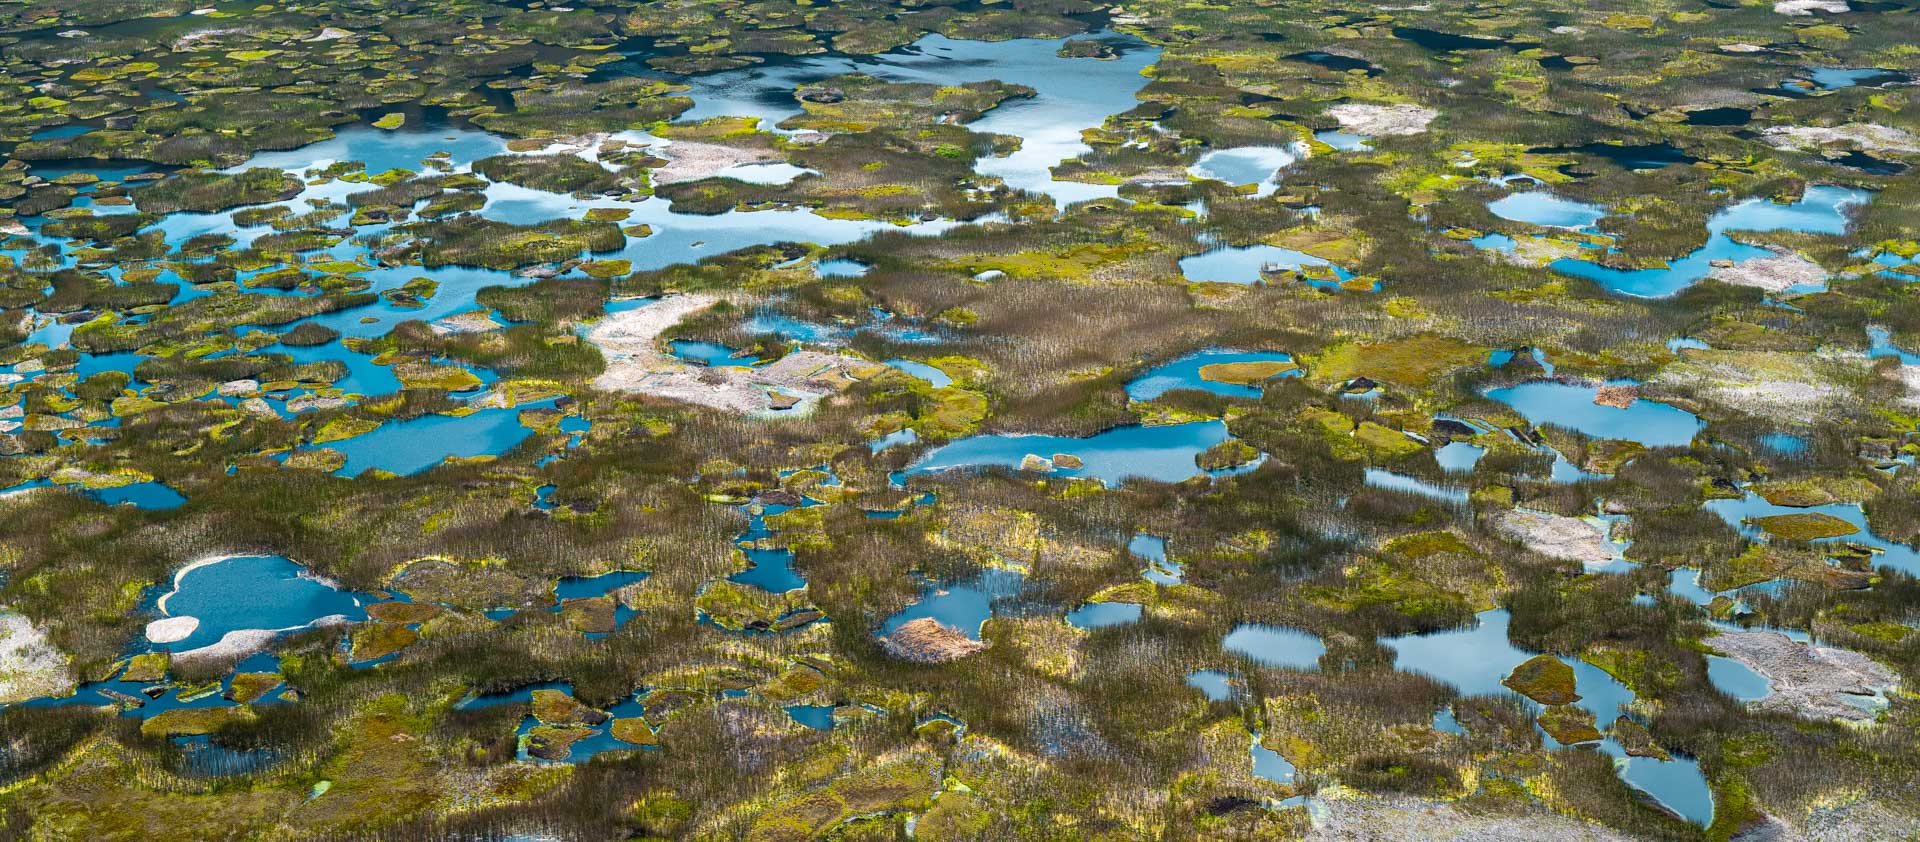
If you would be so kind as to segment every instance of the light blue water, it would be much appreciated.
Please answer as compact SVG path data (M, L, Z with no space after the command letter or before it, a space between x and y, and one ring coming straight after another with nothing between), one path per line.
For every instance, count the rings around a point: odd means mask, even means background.
M1414 477L1369 467L1365 472L1364 481L1366 485L1393 491L1414 494L1463 506L1469 504L1468 492L1462 489L1439 486Z
M1184 564L1169 560L1167 553L1167 541L1163 538L1145 534L1137 534L1129 541L1128 548L1129 553L1146 561L1147 565L1142 572L1143 578L1158 585L1167 586L1181 584L1184 579Z
M1193 461L1201 452L1229 438L1225 424L1219 421L1202 421L1171 425L1118 427L1086 438L1034 435L980 435L958 440L933 450L892 478L897 485L909 477L953 469L984 467L1017 468L1028 453L1048 458L1061 453L1076 455L1084 462L1080 469L1053 468L1052 475L1093 478L1113 486L1135 478L1176 483L1204 473Z
M796 722L811 729L822 731L832 730L835 724L833 716L835 705L791 705L784 708L785 712Z
M1085 604L1066 615L1066 621L1073 626L1085 630L1089 630L1130 624L1139 621L1143 608L1140 604L1125 602L1093 602Z
M1511 406L1534 425L1553 424L1573 429L1595 438L1633 441L1651 447L1686 446L1705 425L1693 414L1663 403L1641 399L1624 409L1592 403L1599 387L1552 381L1535 381L1488 391L1486 397ZM1635 385L1630 381L1610 381L1608 385Z
M1292 628L1244 623L1238 626L1223 639L1222 646L1224 650L1245 656L1262 666L1302 670L1317 670L1320 657L1327 652L1320 638L1308 632Z
M405 421L390 421L367 433L348 439L315 446L335 449L346 455L346 463L335 475L352 477L370 469L380 469L400 475L410 475L430 468L450 457L469 457L504 454L530 436L533 431L519 423L519 412L524 409L552 405L551 400L522 407L480 410L464 417L433 415Z
M1707 669L1709 680L1719 690L1740 701L1755 701L1771 695L1772 687L1768 681L1743 663L1735 659L1717 655L1706 655Z
M1372 147L1367 142L1370 138L1365 136L1337 130L1323 130L1313 133L1316 140L1339 151L1371 151Z
M307 574L306 568L281 556L235 556L181 571L154 604L163 617L196 617L200 624L190 636L172 644L156 644L153 648L182 653L217 643L228 633L247 630L293 630L327 617L338 616L355 623L367 619L365 605L375 601L371 596L341 590Z
M1220 181L1232 185L1256 185L1254 196L1263 197L1271 195L1278 189L1279 171L1296 163L1303 155L1304 149L1296 145L1287 147L1242 147L1210 151L1202 155L1190 169L1193 177Z
M1259 734L1253 734L1250 750L1253 774L1257 777L1278 784L1291 784L1295 779L1296 768L1281 755L1261 745Z
M1102 125L1107 117L1135 107L1134 95L1146 82L1141 72L1156 60L1160 51L1129 36L1100 33L1093 35L1118 53L1114 60L1061 58L1057 53L1063 40L1019 39L995 42L960 41L933 34L897 51L870 57L823 56L788 59L733 71L674 79L689 86L696 105L681 118L692 121L721 115L755 116L772 125L802 112L792 92L801 84L856 71L893 81L954 85L972 81L997 80L1034 87L1035 97L1007 100L968 126L974 131L1022 137L1020 150L1004 158L982 160L975 166L978 173L999 178L1012 188L1049 195L1062 204L1117 195L1117 186L1054 181L1051 167L1088 152L1080 131ZM641 75L659 75L643 69Z
M886 636L908 622L925 617L931 617L944 624L960 630L977 641L984 622L993 616L995 604L1018 596L1023 587L1025 575L1017 571L993 568L964 583L948 585L928 584L919 601L887 619L881 627L880 634Z
M1847 68L1827 67L1827 68L1806 68L1806 78L1823 90L1836 90L1871 82L1875 85L1897 80L1905 76L1901 72L1878 68Z
M1380 642L1396 651L1395 669L1426 674L1454 686L1463 695L1511 695L1511 691L1500 683L1514 668L1534 656L1508 642L1509 614L1502 608L1479 613L1473 627L1434 633L1383 638ZM1671 761L1627 756L1617 742L1607 737L1596 748L1614 758L1622 779L1691 821L1704 826L1711 823L1714 807L1711 791L1695 760L1677 754ZM1577 705L1593 713L1599 728L1605 729L1633 699L1633 692L1598 668L1577 659L1561 659L1575 671Z
M917 434L912 428L904 428L869 442L870 452L877 453L896 447L911 445L920 441Z
M1878 326L1868 326L1866 330L1870 340L1869 356L1873 358L1892 357L1897 358L1902 365L1920 365L1920 355L1906 351L1898 347L1891 341L1890 332L1887 328Z
M88 490L87 495L109 505L125 504L148 510L163 510L175 508L185 503L188 499L171 488L157 481L133 483L122 487Z
M1773 453L1781 455L1798 455L1806 452L1810 446L1809 442L1803 437L1796 435L1784 433L1772 433L1760 437L1759 441L1762 446Z
M1609 213L1606 208L1557 196L1544 191L1531 191L1511 194L1489 204L1488 210L1501 218L1544 226L1578 230L1591 228Z
M1186 679L1186 684L1200 691L1209 701L1227 701L1233 698L1234 692L1230 676L1223 672L1211 670L1200 670L1189 674Z
M832 259L819 262L815 267L815 273L817 277L826 278L848 278L865 276L871 267L861 262L849 259Z
M669 345L672 356L682 360L711 367L727 367L752 368L761 362L757 357L750 355L739 355L735 349L719 343L689 340L672 340Z
M1194 389L1235 398L1258 399L1263 392L1260 385L1243 385L1205 380L1201 375L1201 369L1209 365L1246 362L1292 362L1292 357L1286 353L1262 351L1250 352L1231 349L1204 349L1175 359L1147 371L1127 383L1125 388L1129 398L1135 401L1152 401L1175 389ZM1280 373L1277 377L1299 376L1300 369Z
M1746 520L1785 514L1814 513L1832 516L1855 526L1860 531L1849 535L1817 540L1811 543L1822 544L1843 542L1877 550L1871 562L1876 566L1889 566L1911 575L1920 575L1920 549L1884 539L1871 531L1865 516L1859 505L1839 503L1803 508L1793 508L1771 504L1757 494L1748 491L1743 499L1715 499L1706 501L1702 506L1750 539L1766 540L1764 531Z
M771 593L781 593L803 587L808 583L793 567L795 557L791 550L783 548L766 549L743 549L742 553L751 564L750 568L727 577L730 582L752 586ZM749 514L749 528L735 540L740 543L751 543L772 537L774 533L766 521L766 517L781 514L790 510L790 506L770 505L761 506L758 514L754 513L754 504L743 507ZM802 505L811 505L810 500Z
M1738 243L1725 234L1729 231L1761 232L1783 230L1822 234L1844 234L1848 227L1845 208L1871 200L1871 191L1824 185L1809 187L1800 201L1785 206L1763 199L1748 199L1721 211L1708 221L1709 239L1701 249L1671 262L1666 268L1642 269L1614 269L1577 258L1560 258L1549 264L1553 270L1591 280L1610 290L1637 297L1667 297L1707 277L1714 261L1739 261L1770 257L1774 254L1767 249Z
M936 389L945 388L953 384L953 378L940 369L929 364L922 362L900 358L886 360L885 364L895 368L927 382Z
M1182 258L1179 262L1183 275L1188 281L1251 284L1262 282L1262 269L1270 267L1277 269L1298 271L1304 267L1325 267L1336 278L1343 281L1353 277L1350 272L1323 259L1295 250L1270 245L1261 244L1243 247L1219 247L1201 254ZM1314 281L1309 279L1308 283L1321 287L1337 286L1337 282Z
M1435 459L1443 470L1452 473L1471 473L1478 462L1487 452L1485 448L1461 441L1452 441L1435 451Z

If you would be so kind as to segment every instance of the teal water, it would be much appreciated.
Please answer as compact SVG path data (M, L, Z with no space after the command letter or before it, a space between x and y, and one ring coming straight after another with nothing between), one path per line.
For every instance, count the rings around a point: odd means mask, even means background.
M1244 623L1238 626L1222 640L1223 650L1245 656L1262 666L1301 670L1317 670L1320 657L1326 654L1326 649L1319 637L1299 629L1259 624Z
M1488 205L1488 210L1501 218L1544 226L1579 230L1589 229L1609 212L1603 207L1560 197L1546 192L1535 191L1510 194Z
M1195 389L1229 397L1258 399L1263 391L1261 386L1208 381L1201 376L1201 369L1209 365L1246 362L1292 362L1291 355L1280 352L1258 351L1251 352L1229 349L1207 349L1191 353L1148 370L1126 384L1128 398L1135 401L1150 401L1176 389ZM1275 376L1280 377L1300 376L1297 368Z
M230 633L253 630L286 631L303 628L325 618L336 617L353 623L367 619L365 606L375 601L371 596L345 591L310 575L305 567L280 556L234 556L183 569L157 598L153 607L163 617L196 617L200 624L191 635L178 642L154 646L182 653L214 644Z
M968 581L944 585L929 583L919 601L888 618L881 627L880 636L887 636L906 622L928 617L959 630L978 641L983 624L994 615L995 606L1019 596L1026 577L1018 571L994 568L986 570Z
M1486 397L1510 405L1534 425L1552 424L1573 429L1594 438L1634 441L1649 447L1678 447L1688 445L1704 424L1693 414L1664 403L1641 399L1624 409L1592 403L1599 387L1591 385L1541 380L1488 391ZM1609 385L1634 385L1629 381L1617 381Z
M1134 478L1174 483L1205 473L1193 461L1199 454L1229 437L1225 424L1219 421L1200 421L1172 425L1119 427L1085 438L1036 435L979 435L955 441L935 449L893 477L897 484L909 477L957 469L990 467L1017 468L1029 453L1050 459L1055 454L1073 454L1084 462L1078 469L1053 468L1052 475L1093 478L1113 486Z
M1472 627L1433 633L1384 638L1380 642L1396 651L1394 669L1429 675L1454 687L1463 695L1511 695L1500 681L1533 655L1512 645L1507 638L1511 616L1502 608L1479 613ZM1613 758L1623 780L1692 822L1704 826L1711 823L1714 809L1713 794L1695 760L1677 754L1671 761L1627 756L1617 742L1607 737L1595 748ZM1563 658L1575 671L1576 691L1582 698L1573 703L1593 713L1603 731L1634 698L1633 692L1598 668L1581 660Z

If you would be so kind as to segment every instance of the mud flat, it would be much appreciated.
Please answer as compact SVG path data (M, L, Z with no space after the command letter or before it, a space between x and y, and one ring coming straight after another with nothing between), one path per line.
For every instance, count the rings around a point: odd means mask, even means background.
M1898 683L1898 676L1890 669L1855 651L1798 643L1777 632L1725 631L1703 642L1735 659L1768 680L1774 692L1755 703L1759 708L1786 712L1809 718L1862 723L1874 721L1885 704L1884 691Z
M611 315L590 331L587 338L607 357L607 368L593 383L600 390L644 394L724 411L750 415L804 415L818 399L845 388L876 364L861 358L808 350L796 351L771 364L757 368L695 366L669 355L659 347L660 336L678 322L715 304L719 298L702 294L674 295L648 306Z
M67 695L76 684L67 669L67 659L27 617L0 608L0 705L39 697Z

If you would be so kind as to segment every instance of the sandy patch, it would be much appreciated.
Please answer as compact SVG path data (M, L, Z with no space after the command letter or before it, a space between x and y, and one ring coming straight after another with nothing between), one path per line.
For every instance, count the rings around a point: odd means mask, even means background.
M35 698L69 695L75 687L75 681L68 671L68 658L48 640L44 631L34 626L26 616L0 609L0 704L9 704Z
M1920 152L1920 140L1905 130L1873 123L1851 123L1836 127L1794 126L1766 128L1764 132L1766 142L1777 148L1808 150L1834 145L1845 147L1856 146L1866 151L1900 153Z
M1357 134L1372 136L1412 135L1424 132L1430 122L1439 116L1439 111L1414 105L1393 105L1341 104L1325 110L1327 115L1339 121L1344 130Z
M983 642L972 639L960 630L928 616L901 624L893 633L881 639L883 646L889 654L897 658L924 663L942 663L956 660L987 648Z
M607 316L588 333L587 340L601 349L608 367L594 382L596 389L645 394L700 406L754 416L779 417L807 414L818 399L847 387L875 364L860 358L808 350L796 351L769 365L753 368L696 366L667 354L658 346L661 334L687 317L706 309L720 299L709 294L672 295L648 306Z
M200 624L200 619L190 616L164 618L149 623L146 628L145 635L149 642L157 644L175 643L190 637Z
M692 141L674 141L650 150L667 159L668 163L652 170L652 179L655 184L668 184L708 178L730 168L749 164L780 163L781 159L767 152Z
M1614 551L1601 527L1585 519L1516 509L1501 516L1495 527L1501 535L1524 544L1530 549L1548 557L1588 564L1607 564L1615 559Z
M1776 252L1775 256L1741 261L1730 266L1717 266L1711 269L1708 278L1728 284L1758 288L1770 292L1780 292L1796 286L1825 284L1829 274L1818 264L1796 254Z
M1768 680L1774 692L1752 704L1764 709L1785 712L1808 718L1864 723L1873 721L1886 704L1884 691L1898 684L1898 676L1892 670L1862 654L1850 650L1798 643L1777 632L1756 631L1748 632L1723 632L1705 640L1706 644L1744 664Z
M1838 14L1849 12L1851 7L1843 0L1780 0L1773 5L1773 9L1776 13L1787 16L1810 16L1815 12Z
M1574 817L1557 814L1534 804L1507 814L1402 796L1377 797L1343 787L1325 787L1306 802L1314 825L1306 840L1449 840L1453 842L1535 842L1546 838L1562 842L1626 842L1634 838Z

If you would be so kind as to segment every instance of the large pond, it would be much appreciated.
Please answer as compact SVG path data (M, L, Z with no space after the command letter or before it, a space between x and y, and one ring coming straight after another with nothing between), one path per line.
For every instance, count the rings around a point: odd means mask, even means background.
M1196 456L1230 438L1225 423L1218 421L1200 421L1158 426L1134 425L1116 428L1085 438L1038 435L980 435L961 439L936 448L893 477L897 484L912 476L957 469L994 467L1018 469L1029 455L1051 460L1047 472L1055 476L1092 478L1113 486L1134 478L1176 483L1208 472L1196 465ZM1080 468L1061 467L1055 455L1070 455L1081 459Z
M169 589L159 595L153 606L162 619L184 626L186 617L194 621L191 632L181 639L153 645L176 652L188 652L217 644L232 635L276 633L304 628L324 620L355 622L367 619L365 606L375 601L372 596L346 591L309 573L305 567L282 556L226 556L194 563L176 573Z
M1595 438L1633 441L1649 447L1687 446L1705 424L1693 414L1664 403L1641 399L1624 408L1593 403L1600 386L1594 385L1542 380L1487 391L1487 398L1510 405L1534 425L1552 424L1572 429ZM1635 385L1628 380L1607 385Z
M1536 655L1509 643L1510 614L1502 608L1479 613L1472 627L1435 633L1383 638L1381 643L1395 650L1395 669L1429 675L1454 687L1463 695L1511 695L1512 691L1501 683L1514 669ZM1600 742L1597 749L1613 757L1622 779L1690 821L1704 826L1712 822L1714 806L1712 793L1695 760L1676 754L1672 760L1628 756L1616 740L1609 737ZM1573 668L1579 700L1573 703L1593 714L1598 727L1605 730L1635 698L1633 692L1599 668L1578 659L1560 659ZM1548 735L1548 744L1559 745Z

